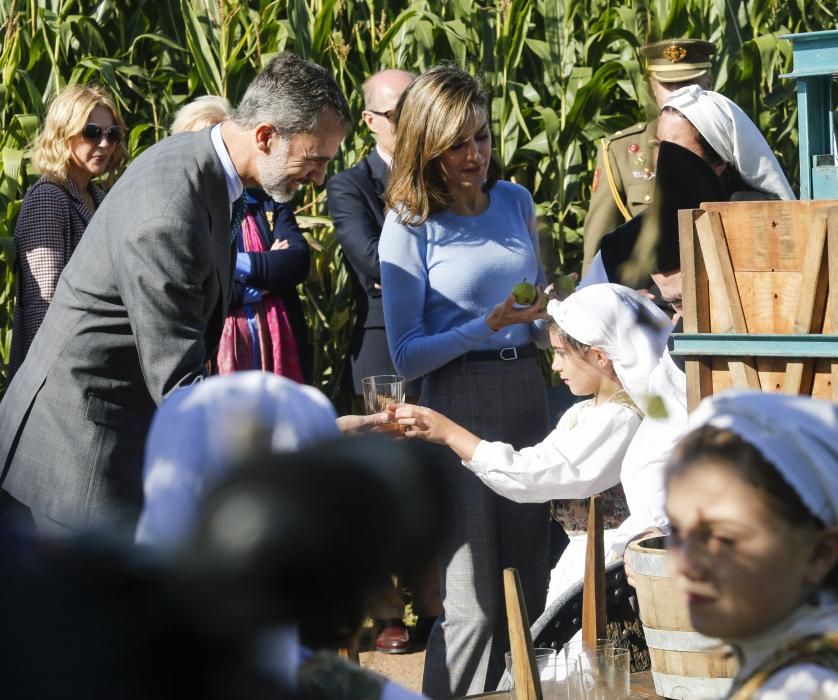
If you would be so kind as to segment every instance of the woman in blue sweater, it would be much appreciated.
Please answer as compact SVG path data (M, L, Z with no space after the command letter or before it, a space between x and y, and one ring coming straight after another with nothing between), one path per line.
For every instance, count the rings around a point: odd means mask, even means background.
M534 205L530 194L518 185L498 180L500 168L493 158L485 98L481 84L472 76L452 66L439 66L418 77L403 94L396 109L397 142L386 199L388 210L379 244L383 306L389 347L396 369L410 381L424 376L420 403L452 417L473 432L522 446L540 440L549 432L545 385L539 366L531 322L544 317L542 291L532 306L519 309L510 293L513 286L525 279L542 286L545 280L539 257ZM545 505L517 504L496 495L442 449L439 459L452 461L449 490L455 503L452 531L439 557L444 614L431 633L426 656L423 692L434 700L476 693L495 687L503 671L503 654L508 646L503 608L502 569L513 565L520 572L530 620L543 610L548 578L548 513Z

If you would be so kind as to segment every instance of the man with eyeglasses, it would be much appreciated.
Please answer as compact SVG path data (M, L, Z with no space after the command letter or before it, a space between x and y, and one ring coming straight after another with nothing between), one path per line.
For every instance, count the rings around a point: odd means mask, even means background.
M361 381L363 377L382 374L395 374L385 335L380 280L378 243L384 219L383 196L389 176L396 136L391 117L402 93L414 77L410 72L390 69L373 74L362 86L365 107L361 117L377 143L369 154L353 167L332 176L327 184L328 206L343 253L349 266L356 311L356 316L349 356L352 384L356 395L362 396Z
M143 500L141 480L145 439L155 408L177 388L200 380L219 340L230 299L236 255L231 231L244 212L244 187L260 186L277 201L287 201L303 183L323 184L327 166L345 136L350 117L346 100L334 79L323 68L286 52L272 59L250 85L230 121L198 132L178 134L151 147L133 162L99 207L61 278L42 325L0 405L0 482L10 497L29 509L40 532L54 535L97 525L131 538Z
M377 143L369 154L353 167L331 177L327 183L328 204L338 240L349 268L356 314L345 376L347 390L350 386L356 395L362 396L361 380L366 376L396 374L387 344L381 295L378 243L384 219L383 195L388 181L396 137L392 117L401 94L414 78L414 74L401 70L389 69L371 75L362 86L365 107L361 117ZM411 638L403 623L404 604L396 585L384 584L369 605L377 627L376 650L386 653L404 653L411 650ZM413 641L426 635L439 607L438 596L428 592L438 585L433 575L430 582L420 581L414 587L414 611L420 615L419 629ZM419 382L412 382L406 388L406 395L413 398L419 394Z

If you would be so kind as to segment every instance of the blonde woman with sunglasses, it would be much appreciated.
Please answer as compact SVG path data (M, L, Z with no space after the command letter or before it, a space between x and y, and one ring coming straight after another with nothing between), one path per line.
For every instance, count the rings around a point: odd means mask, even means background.
M41 177L26 194L14 233L18 264L18 283L10 366L10 378L21 364L50 304L58 279L97 208L105 197L105 190L93 181L100 178L112 181L127 155L123 143L126 127L111 96L101 88L90 86L71 86L61 91L50 104L45 121L32 151L32 164Z

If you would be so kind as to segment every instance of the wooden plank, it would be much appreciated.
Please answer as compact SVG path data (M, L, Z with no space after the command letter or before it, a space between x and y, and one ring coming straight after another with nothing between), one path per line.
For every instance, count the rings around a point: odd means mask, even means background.
M699 241L701 253L712 294L720 300L721 307L727 315L727 319L720 319L720 324L725 327L725 332L747 333L748 329L721 220L720 213L709 210L695 220L695 228ZM729 365L734 387L760 390L760 383L755 364L752 359L743 358L742 360L730 360Z
M707 203L701 207L706 211L720 212L725 230L736 232L727 240L733 266L737 273L745 271L764 272L799 272L803 265L806 251L806 236L804 232L808 233L813 215L816 211L838 205L838 200L816 200L804 202L739 202Z
M594 648L596 640L606 638L606 591L603 523L600 495L595 495L590 498L588 519L587 542L583 589L582 616L582 641Z
M516 700L542 700L542 689L535 661L529 623L518 572L515 568L506 568L503 573L505 600L514 678Z
M838 207L831 207L828 212L827 219L828 281L829 289L828 293L830 313L829 321L832 333L838 334ZM838 401L838 362L832 362L831 369L832 401Z
M696 254L699 250L699 244L695 231L695 219L703 212L699 210L682 210L678 212L682 281L682 292L684 331L688 333L703 332L710 332L710 303L708 278L701 254ZM703 398L713 393L712 376L708 360L703 358L685 360L688 411L694 410Z
M757 272L736 270L735 274L741 302L746 312L747 325L750 333L789 334L793 332L793 322L798 303L801 282L800 271L792 272ZM712 307L714 318L718 316L718 307ZM719 328L714 326L713 332L720 332Z
M827 210L816 211L808 240L806 253L801 271L801 284L797 307L793 318L793 334L807 334L818 331L822 328L827 286L827 264L825 251L827 224ZM787 363L783 392L789 394L800 394L805 377L810 392L814 362L805 360L792 360ZM815 320L819 314L820 320Z
M701 330L699 322L699 297L706 296L706 290L700 290L698 278L697 261L700 261L700 256L695 256L698 243L695 235L694 224L696 217L701 214L701 210L681 210L678 212L680 257L682 277L682 302L684 325L684 332L689 333L708 332L709 328Z

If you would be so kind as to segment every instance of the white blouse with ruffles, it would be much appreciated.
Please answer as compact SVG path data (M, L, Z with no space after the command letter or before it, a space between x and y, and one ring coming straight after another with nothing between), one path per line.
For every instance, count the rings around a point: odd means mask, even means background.
M516 450L508 443L480 441L471 461L462 463L493 491L516 502L544 502L554 499L579 499L601 492L619 483L622 458L642 420L634 408L623 403L610 401L598 406L591 399L575 404L566 411L553 431L538 445Z

